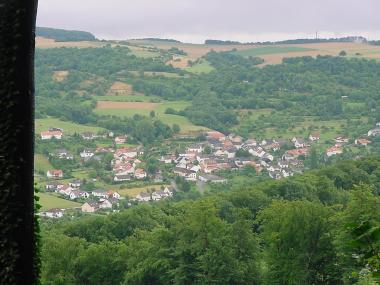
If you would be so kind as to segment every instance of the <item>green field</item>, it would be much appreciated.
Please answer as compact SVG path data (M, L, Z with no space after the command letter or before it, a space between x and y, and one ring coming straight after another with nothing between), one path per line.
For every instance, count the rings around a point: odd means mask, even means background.
M209 73L214 70L214 69L208 61L204 60L200 61L202 62L196 64L191 67L187 67L183 70L185 70L192 73L198 74L205 73Z
M82 205L79 203L63 199L58 197L55 194L51 193L37 193L37 195L40 199L38 203L42 206L40 210L41 211L49 210L50 209L54 208L67 209L79 207Z
M349 134L349 137L353 137L361 135L361 133L365 133L370 126L367 126L368 122L368 117L357 118L361 123L348 123L347 120L340 120L334 119L322 121L317 117L309 116L287 116L286 114L276 113L272 115L272 110L268 109L249 110L239 111L239 125L234 128L234 131L253 138L278 138L289 139L295 136L308 137L311 131L318 131L321 135L321 140L317 143L322 144L327 142L330 143L332 139L340 135ZM287 124L289 127L282 127L274 125L271 125L271 116L279 116L277 122L282 121L280 116L285 116L283 122L290 118L291 122ZM251 126L257 126L254 130L248 133L246 133L247 128L249 130Z
M252 56L252 57L265 55L274 54L286 53L295 52L302 52L313 51L313 49L301 47L292 47L272 46L267 46L265 47L261 47L243 50L237 51L235 51L232 53L246 57Z
M38 134L43 131L45 131L52 127L62 128L63 130L63 134L70 134L86 132L92 132L96 133L99 132L104 131L104 129L99 127L83 125L61 120L56 118L45 118L43 119L36 119L35 122L35 130L36 134Z
M155 96L135 95L106 95L104 96L93 96L92 98L97 101L108 101L127 102L160 102L163 100L160 98Z
M174 101L170 102L159 103L154 109L155 116L163 122L171 126L174 124L178 124L181 129L181 133L193 132L194 131L207 130L208 128L201 126L197 126L190 122L187 118L182 116L169 114L165 114L166 108L171 108L177 111L184 110L191 103L183 101ZM99 115L106 115L122 117L133 117L133 115L137 114L146 116L150 115L151 110L143 109L115 109L95 109L95 113Z
M35 171L38 172L42 172L46 173L49 170L53 169L53 168L49 161L44 155L40 154L35 154L34 157L34 163Z

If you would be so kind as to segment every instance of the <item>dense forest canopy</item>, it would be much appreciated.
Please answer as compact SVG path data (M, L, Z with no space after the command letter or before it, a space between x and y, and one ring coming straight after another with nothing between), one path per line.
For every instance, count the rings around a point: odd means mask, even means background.
M125 211L107 216L93 216L79 219L42 222L42 233L44 240L42 255L42 284L243 284L372 284L379 279L380 260L379 256L380 246L380 159L367 158L356 161L347 161L280 181L266 180L254 185L246 185L233 189L228 186L221 192L217 189L196 200L166 201L135 206Z
M36 36L41 37L52 39L63 42L66 41L91 41L96 40L95 36L89 32L81 31L70 30L58 29L43 27L36 27Z

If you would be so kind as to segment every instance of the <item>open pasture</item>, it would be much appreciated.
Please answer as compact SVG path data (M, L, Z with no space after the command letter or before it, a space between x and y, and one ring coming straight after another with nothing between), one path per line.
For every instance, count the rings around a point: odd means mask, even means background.
M35 121L35 131L37 135L39 135L41 131L42 132L54 127L57 128L62 128L63 130L63 136L65 136L65 134L71 135L75 133L89 132L93 132L96 133L105 130L102 128L98 127L79 124L73 123L74 122L63 121L59 119L50 117L49 118L37 119Z
M191 123L187 118L182 116L169 114L165 114L166 108L171 108L177 111L183 110L191 103L182 101L174 101L158 103L140 102L126 102L98 101L98 106L95 112L100 115L106 115L122 117L132 117L136 114L140 115L149 116L152 110L155 112L155 116L163 122L171 126L174 124L178 124L181 129L181 133L195 132L202 130L206 130L208 129L202 126L197 126Z
M81 204L79 203L63 199L56 196L55 194L51 193L37 193L37 197L38 196L40 200L37 202L42 206L40 210L41 211L45 211L54 208L65 209L69 209L81 207Z

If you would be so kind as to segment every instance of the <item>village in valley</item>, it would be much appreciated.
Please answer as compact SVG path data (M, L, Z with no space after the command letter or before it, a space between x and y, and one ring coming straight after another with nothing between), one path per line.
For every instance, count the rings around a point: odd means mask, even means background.
M37 143L42 145L47 141L53 150L47 153L48 160L58 162L65 165L76 161L76 165L85 170L104 168L102 173L109 178L99 183L103 178L93 174L89 177L81 178L65 173L65 169L48 169L45 174L36 174L42 191L60 198L80 203L78 207L74 207L75 211L85 213L107 213L127 208L136 203L153 202L172 197L179 191L183 191L179 185L185 183L189 186L202 192L205 184L218 184L229 183L225 173L239 173L240 170L249 168L257 175L268 176L273 179L279 179L301 173L306 169L305 160L310 154L311 149L321 140L320 132L311 131L307 138L294 136L290 139L267 139L257 140L252 138L246 139L238 135L231 134L227 135L217 131L208 131L200 134L196 137L187 136L183 137L179 135L170 142L165 143L166 147L161 151L157 151L157 147L146 148L141 145L128 145L129 135L116 135L112 132L97 134L90 132L86 132L72 136L66 135L64 129L54 127L40 133ZM349 147L366 147L372 143L372 138L380 136L380 121L363 136L356 138L350 138L343 136L338 136L333 139L323 154L326 160L330 158L341 154ZM74 153L65 148L54 148L54 145L67 140L73 139L95 147L85 147L77 149L79 153ZM41 217L59 218L64 215L65 209L53 208L40 212ZM137 185L143 185L141 192L133 194L127 190ZM181 141L180 148L171 149L173 141Z

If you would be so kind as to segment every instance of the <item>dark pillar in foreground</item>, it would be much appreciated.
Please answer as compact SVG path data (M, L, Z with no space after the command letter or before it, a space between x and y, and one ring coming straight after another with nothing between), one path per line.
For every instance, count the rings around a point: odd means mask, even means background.
M33 134L34 84L33 80L34 36L37 0L0 0L0 284L35 284L37 279L36 240L34 232L33 195Z

